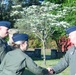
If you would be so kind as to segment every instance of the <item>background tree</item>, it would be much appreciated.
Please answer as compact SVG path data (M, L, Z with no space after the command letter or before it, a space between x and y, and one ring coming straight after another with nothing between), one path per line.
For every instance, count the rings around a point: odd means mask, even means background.
M64 11L60 9L61 5L56 4L48 2L45 3L44 1L40 6L33 5L27 8L21 8L23 9L23 13L22 11L17 11L20 16L21 14L20 20L19 18L17 19L16 20L14 27L19 28L20 31L29 32L30 32L34 33L37 37L41 39L43 46L42 48L44 56L44 64L46 64L45 59L46 61L46 56L45 58L46 53L45 48L46 50L46 41L49 35L53 36L52 35L56 32L54 31L59 31L60 30L61 32L61 27L64 31L64 28L69 26L69 24L63 21L59 21L58 19L64 16L66 12L62 12ZM52 11L56 11L56 14L52 14ZM15 15L14 12L13 14Z
M60 36L61 36L65 34L65 28L69 26L69 24L67 24L70 23L70 25L76 24L76 16L75 18L76 7L71 7L67 4L65 5L70 7L67 7L63 6L66 4L56 4L48 2L42 2L42 4L37 6L35 4L29 7L23 6L22 7L22 2L23 0L22 1L18 0L14 0L13 3L12 9L11 13L6 16L10 15L9 20L13 21L12 22L12 23L16 22L14 27L19 28L19 30L23 32L27 32L28 31L29 33L33 32L36 36L40 38L43 44L44 60L44 62L46 58L45 57L45 51L46 39L47 41L48 37L52 36L50 37L53 38L56 42L57 40ZM75 5L76 4L71 4L71 6ZM4 19L4 16L1 17ZM67 23L65 21L69 22ZM70 13L70 18L69 16ZM72 19L71 17L72 15Z
M60 4L64 4L69 5L73 3L73 4L76 3L76 0L46 0L44 1L49 1L53 3Z
M12 4L12 0L4 0L0 1L0 20L9 20L10 16L11 8Z

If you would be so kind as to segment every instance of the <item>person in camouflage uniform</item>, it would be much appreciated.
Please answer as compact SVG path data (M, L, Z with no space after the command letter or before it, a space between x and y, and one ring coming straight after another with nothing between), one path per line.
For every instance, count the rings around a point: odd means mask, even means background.
M67 35L68 33L68 39L69 37L70 41L73 45L73 46L69 48L65 55L58 63L59 64L57 64L51 68L47 68L50 74L57 74L61 72L67 68L69 65L70 69L70 75L76 75L76 26L73 26L69 28L66 30Z
M32 72L37 75L48 75L48 70L37 65L25 52L27 50L28 46L28 35L26 34L14 34L12 38L14 42L13 42L15 49L13 50L8 52L2 62L0 66L0 75L23 75L21 74L25 71L23 70L27 70L25 69L27 68Z
M0 63L1 63L4 57L7 52L7 48L8 50L7 45L7 44L5 40L5 38L8 34L8 31L10 27L11 23L8 21L0 21Z

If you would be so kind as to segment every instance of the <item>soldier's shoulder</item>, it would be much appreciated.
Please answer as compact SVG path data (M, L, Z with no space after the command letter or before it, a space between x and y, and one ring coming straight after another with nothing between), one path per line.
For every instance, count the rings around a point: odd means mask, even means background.
M19 49L13 49L13 50L8 52L8 54L15 55L19 54Z
M13 51L10 51L5 55L10 56L14 56L15 54L16 53L12 50Z

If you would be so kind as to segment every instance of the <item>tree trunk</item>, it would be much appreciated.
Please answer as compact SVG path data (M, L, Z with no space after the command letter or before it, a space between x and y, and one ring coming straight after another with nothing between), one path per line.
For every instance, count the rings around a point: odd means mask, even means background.
M43 50L42 48L43 52L43 55L44 65L46 65L46 53L45 44L45 40L43 40Z

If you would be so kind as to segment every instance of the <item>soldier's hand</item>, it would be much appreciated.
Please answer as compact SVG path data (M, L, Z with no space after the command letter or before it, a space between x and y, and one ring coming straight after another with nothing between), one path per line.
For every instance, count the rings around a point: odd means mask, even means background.
M44 68L43 71L42 69L43 75L49 75L49 73L48 69Z
M49 75L53 75L54 74L54 70L53 69L49 67L48 69L47 67L49 74Z

